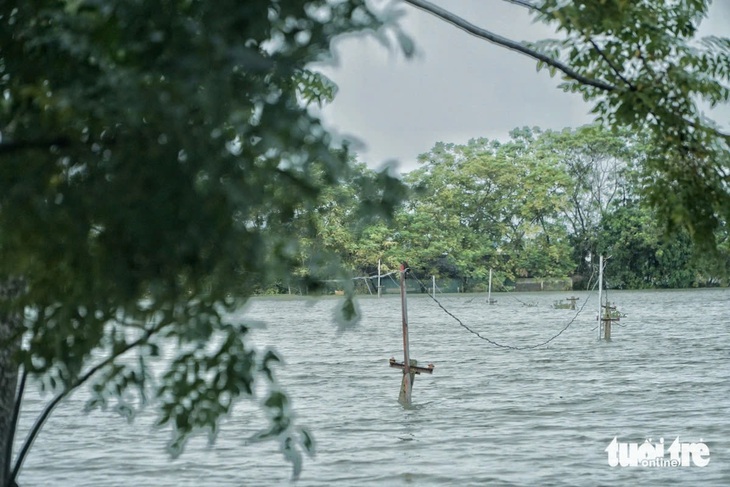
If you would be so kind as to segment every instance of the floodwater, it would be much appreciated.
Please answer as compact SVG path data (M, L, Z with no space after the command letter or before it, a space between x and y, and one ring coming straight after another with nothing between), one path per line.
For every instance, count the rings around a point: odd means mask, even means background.
M501 349L467 331L428 296L408 296L411 357L436 366L432 376L417 375L413 391L413 408L406 409L397 402L401 372L388 366L388 357L402 358L400 298L396 295L358 299L362 320L350 332L338 333L333 317L338 299L255 299L240 316L268 325L251 333L257 346L273 346L287 361L276 370L281 383L291 397L298 422L313 431L318 449L315 458L306 458L298 486L465 486L496 485L532 486L655 485L730 485L730 289L669 291L611 291L609 298L626 315L614 329L612 342L598 341L596 293L579 292L578 310L552 309L552 303L570 293L492 294L498 303L488 306L485 295L437 295L438 301L467 327L493 341L516 347L538 345L571 325L546 346L532 350ZM113 412L82 413L85 394L79 391L56 410L37 440L20 476L20 486L257 486L290 485L291 469L272 443L250 443L246 439L266 424L261 413L251 403L240 403L212 446L205 435L193 438L180 458L171 462L165 450L170 431L151 428L155 418L151 411L140 414L131 425ZM672 441L707 444L710 462L706 466L610 467L606 449L616 436L619 442L664 442L667 454ZM21 438L48 397L31 393L25 404Z

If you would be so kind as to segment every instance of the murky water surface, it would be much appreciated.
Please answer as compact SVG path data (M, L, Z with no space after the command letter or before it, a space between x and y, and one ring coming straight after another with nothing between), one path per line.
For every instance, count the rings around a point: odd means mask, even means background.
M540 486L639 485L730 485L730 290L612 292L610 297L627 316L614 329L611 343L596 340L597 294L577 293L582 312L552 309L552 303L568 294L496 294L497 304L489 306L484 295L438 295L441 304L474 331L497 342L515 346L528 346L545 341L574 320L569 328L546 347L528 351L498 349L467 331L427 296L409 296L411 357L436 366L433 376L417 376L413 392L414 409L405 409L397 403L401 372L388 366L389 356L403 360L399 296L365 297L358 300L363 318L354 330L338 335L333 315L338 299L257 299L241 314L246 319L264 321L268 327L251 333L258 347L271 345L285 357L286 365L278 369L279 379L291 396L300 423L311 428L318 444L315 458L306 460L299 486L451 486L490 485ZM37 440L20 477L20 486L264 486L289 484L290 468L272 443L248 443L246 439L265 424L260 413L250 404L240 403L212 447L205 436L192 439L181 458L171 462L164 449L170 432L151 428L155 418L151 412L144 413L131 425L110 411L82 415L85 393L77 393L58 408ZM675 440L707 443L711 453L707 467L609 467L605 450L615 436L627 443L664 438L667 446ZM25 404L21 437L48 397L30 394Z

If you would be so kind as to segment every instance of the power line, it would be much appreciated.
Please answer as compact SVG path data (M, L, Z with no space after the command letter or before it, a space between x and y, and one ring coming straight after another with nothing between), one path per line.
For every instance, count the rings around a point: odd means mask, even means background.
M492 345L499 348L514 350L530 350L545 346L557 338L571 326L586 306L589 299L586 299L583 304L575 315L559 332L548 339L536 345L520 347L502 344L482 335L465 324L461 320L442 305L433 295L429 294L431 298L444 312L450 316L462 327L480 339L487 342ZM413 272L410 273L421 286L425 286L423 284ZM589 280L589 284L592 279L593 274Z

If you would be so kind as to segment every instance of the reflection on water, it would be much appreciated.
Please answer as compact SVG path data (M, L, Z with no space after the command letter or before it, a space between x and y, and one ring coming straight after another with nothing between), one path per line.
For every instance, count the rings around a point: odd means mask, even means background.
M414 408L406 410L397 403L401 372L388 366L388 357L401 358L400 300L395 296L360 298L363 319L354 330L338 335L333 318L337 300L257 299L241 314L246 319L265 321L269 326L251 333L259 346L274 345L287 361L277 374L291 396L300 423L311 427L317 441L317 457L306 460L299 486L579 485L730 485L730 291L726 290L611 292L610 297L626 315L614 329L612 343L597 341L595 293L575 293L586 306L565 333L546 347L530 351L501 350L469 333L426 296L409 296L411 357L436 366L433 376L417 376L413 391ZM263 425L263 417L252 404L241 403L224 425L214 446L203 436L192 439L181 459L170 462L163 449L170 433L152 429L153 414L142 414L131 426L111 412L82 415L84 393L78 393L56 410L36 442L20 479L21 486L110 486L143 485L167 486L288 485L290 469L271 443L246 443L246 439ZM441 304L476 332L500 343L523 347L544 341L562 329L577 313L551 307L564 293L500 294L496 305L487 305L485 295L439 295ZM663 438L670 444L678 435L681 441L704 441L710 448L710 464L703 468L609 468L605 449L615 436L626 443ZM20 437L49 397L28 397Z

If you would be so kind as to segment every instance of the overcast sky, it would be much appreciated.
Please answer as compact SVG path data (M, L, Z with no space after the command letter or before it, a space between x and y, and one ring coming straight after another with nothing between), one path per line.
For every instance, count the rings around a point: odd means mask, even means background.
M371 37L361 36L342 39L335 43L337 65L317 67L340 86L335 101L324 109L323 117L327 126L341 136L362 143L355 146L360 159L376 169L388 161L396 160L400 172L415 169L417 156L430 150L437 141L463 143L474 137L505 139L514 127L538 126L544 129L575 127L591 122L590 107L579 95L567 94L556 88L559 80L550 78L546 71L536 72L534 60L479 39L418 9L403 4L404 17L401 21L402 28L416 43L417 55L409 60L393 49L387 49ZM501 0L432 0L437 4L448 9L479 26L516 40L535 40L555 36L545 25L532 23L525 9ZM730 37L730 0L715 0L708 19L703 24L703 32ZM730 108L714 116L724 127L730 126Z

